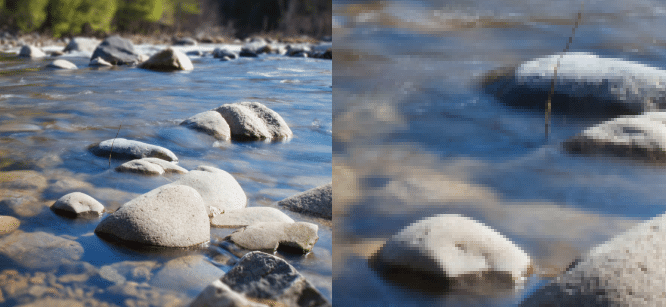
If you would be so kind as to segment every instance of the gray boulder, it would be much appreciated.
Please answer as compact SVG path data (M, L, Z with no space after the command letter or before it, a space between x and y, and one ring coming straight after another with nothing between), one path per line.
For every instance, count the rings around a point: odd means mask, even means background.
M219 112L229 125L233 139L238 140L268 140L289 139L294 135L287 124L278 113L257 102L239 102L241 103L228 104L222 105L214 110Z
M177 162L179 160L174 153L167 149L159 146L148 144L142 142L120 138L110 139L94 145L90 146L89 150L95 155L109 158L108 157L112 151L112 158L119 159L131 159L152 157L159 158L164 160Z
M251 250L277 250L280 246L303 253L309 252L318 240L318 226L314 224L305 222L262 222L252 224L231 234L228 239L244 249Z
M169 185L184 185L194 188L202 197L209 213L208 206L217 207L223 211L244 208L247 206L247 197L241 187L232 175L223 170L212 167L200 167L195 170L193 170L184 175Z
M152 56L146 61L140 64L139 67L140 68L159 71L192 70L194 68L191 61L186 55L179 51L171 48L166 49L161 51Z
M226 49L220 48L215 48L213 52L213 57L216 58L222 58L227 57L230 59L237 59L239 55Z
M249 298L264 299L268 299L273 300L286 306L331 306L331 303L326 300L321 293L292 266L285 261L272 255L261 252L251 252L242 257L234 267L220 279L222 283L228 285L231 289L244 295Z
M282 206L290 210L304 214L327 219L332 220L332 183L329 183L292 196L278 202L278 205Z
M40 49L36 47L27 45L24 45L20 50L19 55L20 57L37 58L42 58L46 56L46 54Z
M74 192L63 196L56 201L51 207L55 212L62 213L66 215L73 215L78 217L83 216L93 216L97 217L101 216L104 210L104 206L92 197L80 192Z
M553 111L583 116L596 116L600 118L622 114L634 114L666 108L666 71L640 63L614 58L601 57L591 53L577 52L564 53L560 61L552 105ZM543 109L549 93L556 63L560 57L560 53L526 62L516 68L500 69L489 73L482 82L486 91L496 96L506 104L522 107L537 107Z
M119 36L115 35L106 38L94 51L90 59L93 59L99 57L108 62L115 65L133 65L139 63L139 54L135 50L133 44L128 40L122 38Z
M551 283L537 290L522 302L522 306L666 306L666 296L664 296L664 280L666 280L666 264L663 257L666 253L666 215L663 214L638 225L626 232L591 250L565 272L556 277Z
M57 69L68 69L70 70L77 69L77 66L69 61L61 59L59 59L54 61L47 65L47 67Z
M161 175L165 173L173 173L184 174L188 172L187 170L175 164L175 163L166 161L162 159L156 158L143 158L126 162L116 168L116 171L121 172L126 172L137 173L145 175Z
M238 228L247 226L262 222L273 222L292 223L295 221L279 210L274 208L266 207L250 207L242 209L230 210L218 215L211 219L211 226L215 227L234 228Z
M376 255L376 263L380 267L399 267L417 274L425 272L432 276L433 282L451 285L453 289L459 286L489 284L499 286L512 286L521 282L524 276L528 275L532 270L530 257L512 242L502 235L484 224L460 215L441 214L415 222L408 226L388 240Z
M648 112L637 116L622 116L599 124L589 128L563 143L564 148L573 153L592 154L608 154L639 159L649 162L666 162L666 112Z
M243 295L233 290L223 283L218 279L208 286L190 303L189 307L267 307L267 305L255 303L250 301Z
M220 140L229 141L231 138L231 132L229 126L222 116L217 111L207 111L205 112L199 113L187 119L181 123L181 125L206 133Z
M95 233L102 236L106 236L133 244L162 246L169 247L189 247L209 241L210 237L210 224L202 198L196 190L186 186L169 184L150 191L124 204L115 212L101 221L95 229Z
M73 52L78 51L89 52L93 52L100 43L100 41L94 38L78 37L73 37L64 49L63 52Z

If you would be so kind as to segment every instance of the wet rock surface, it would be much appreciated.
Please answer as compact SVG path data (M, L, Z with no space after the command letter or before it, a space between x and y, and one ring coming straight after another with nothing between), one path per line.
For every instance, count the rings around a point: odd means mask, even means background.
M139 68L141 68L158 71L193 70L194 68L191 61L185 54L180 51L170 48L161 51L152 56L147 60L139 65Z
M63 196L56 201L51 207L51 209L64 215L79 217L83 217L88 216L93 217L97 217L101 216L104 210L104 206L92 197L83 193L75 192Z
M331 303L326 300L296 269L285 261L277 257L261 252L252 252L247 254L228 272L220 279L222 283L228 285L231 289L244 295L249 298L268 299L290 306L331 306Z
M314 224L305 222L283 223L285 222L262 222L252 224L231 234L228 239L244 249L253 250L270 250L274 251L281 247L298 253L306 253L311 250L319 238L317 234L318 226Z
M29 232L15 231L8 235L0 238L0 254L27 268L38 269L54 268L64 264L68 264L81 258L83 252L83 248L78 242L43 232Z
M250 207L242 209L229 210L217 215L211 219L211 226L214 227L237 228L243 227L257 223L264 222L273 222L292 223L295 221L279 210L274 208L266 207Z
M182 185L194 188L201 196L207 209L210 206L217 207L223 211L243 208L247 206L247 197L245 193L234 177L225 171L214 167L200 167L189 172L181 177L169 185Z
M162 147L133 140L128 140L121 138L117 138L104 141L100 143L92 145L89 149L95 155L108 158L110 153L114 159L141 158L154 157L169 161L178 161L178 159L174 153L167 149Z
M239 102L241 103L228 104L222 105L214 110L219 112L229 125L233 140L275 140L292 138L293 134L287 124L278 113L257 102Z
M136 173L144 175L161 175L167 173L171 173L184 174L188 172L187 170L179 166L174 163L166 161L162 159L156 158L144 158L126 162L115 168L117 172L123 172Z
M221 307L226 306L249 307L263 307L269 305L260 304L249 301L245 296L233 290L228 286L219 280L216 280L207 287L190 303L189 307Z
M21 49L19 53L20 58L21 57L34 58L41 58L46 57L46 54L40 49L36 47L27 45L24 45Z
M332 220L332 183L331 183L311 189L282 200L277 204L292 211L313 216Z
M185 126L192 129L206 133L218 139L227 141L231 139L231 132L229 126L222 116L217 111L207 111L195 115L182 122L181 125Z
M66 60L58 59L60 60L56 60L51 63L47 65L47 67L57 69L63 69L68 70L77 69L77 66L74 64Z
M135 50L131 41L122 38L119 36L115 35L106 38L94 51L91 57L91 60L99 57L108 62L115 65L133 65L139 63L139 55Z
M151 245L169 247L189 247L209 241L210 237L210 224L203 201L197 191L189 187L180 185L165 185L140 196L123 205L115 212L101 221L95 229L95 233L128 242L128 244Z
M151 279L150 284L154 286L166 289L177 289L185 292L191 295L195 295L200 292L214 280L219 279L220 276L224 275L224 271L212 264L202 255L191 255L174 259L167 262Z

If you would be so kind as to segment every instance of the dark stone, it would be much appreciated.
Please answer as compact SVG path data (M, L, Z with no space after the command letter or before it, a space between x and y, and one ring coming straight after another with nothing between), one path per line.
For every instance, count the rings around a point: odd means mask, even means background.
M124 39L116 35L107 38L96 48L92 55L91 60L97 57L100 57L106 61L115 65L134 65L138 63L139 54L135 50L133 44L128 40Z

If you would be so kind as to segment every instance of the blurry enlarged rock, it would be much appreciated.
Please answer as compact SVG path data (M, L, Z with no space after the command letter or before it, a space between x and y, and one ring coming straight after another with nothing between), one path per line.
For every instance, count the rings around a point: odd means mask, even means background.
M78 217L92 216L97 217L101 216L105 207L94 198L86 194L79 192L74 192L63 196L56 201L50 208L56 212L66 215Z
M177 46L195 46L198 44L197 43L196 39L189 37L186 37L182 38L174 38L173 41L172 45Z
M168 185L184 185L194 188L201 196L206 206L207 214L210 213L208 206L217 207L223 211L244 208L247 206L247 197L242 188L232 175L225 171L214 167L199 166L196 170L193 170L182 176L176 181Z
M63 69L77 69L77 66L69 61L61 59L57 59L59 60L56 60L47 65L48 68Z
M20 225L20 221L16 218L11 216L0 216L0 235L4 235L12 232L17 229Z
M210 238L210 223L205 209L203 200L197 191L187 186L169 184L159 187L125 203L118 210L101 221L95 229L95 233L101 236L107 236L113 239L122 241L128 244L149 245L169 247L188 247L207 242Z
M37 58L42 58L46 56L46 54L40 49L36 47L27 45L24 45L20 50L19 55L20 57Z
M440 214L412 223L388 240L371 261L374 266L390 280L392 272L401 272L403 278L395 278L396 282L410 282L413 276L420 276L416 279L428 279L428 285L411 285L416 288L436 285L444 290L460 290L483 291L481 286L500 287L505 288L514 286L533 270L530 257L507 238L484 224L464 216L451 214Z
M211 227L238 228L247 226L262 222L275 222L292 223L295 221L281 211L277 209L269 207L250 207L234 210L228 210L218 215L211 219Z
M332 220L332 182L289 197L278 202L278 205L282 206L292 211L304 214L327 219Z
M148 144L142 142L120 138L106 140L100 143L91 145L88 149L95 155L108 158L110 153L112 153L112 158L119 159L131 159L152 157L159 158L164 160L177 162L179 160L174 153L167 149L159 146Z
M255 50L247 47L243 47L240 51L239 56L242 57L258 57L258 55Z
M139 54L135 50L133 44L128 40L122 38L119 36L115 35L106 38L94 51L91 57L91 60L99 57L108 62L114 65L136 65L139 61Z
M187 170L171 162L166 161L162 159L156 158L143 158L126 162L116 168L116 171L121 172L127 172L136 173L144 175L161 175L165 173L175 173L184 174L188 172Z
M600 118L605 118L623 114L634 114L666 108L666 71L639 63L616 58L601 57L591 53L570 52L561 57L552 104L553 111L581 116L594 116ZM483 88L506 104L521 107L544 108L551 86L555 66L560 58L560 53L526 62L515 68L498 69L487 74L482 81Z
M250 140L269 140L289 139L294 135L287 124L278 113L257 102L240 102L232 104L225 104L215 109L215 111L219 112L229 125L231 131L232 139L241 141Z
M587 129L576 136L564 142L563 145L566 150L573 153L579 153L591 155L598 154L607 154L638 159L648 162L655 162L662 163L666 162L666 112L647 112L636 116L623 116L603 122Z
M239 57L238 54L237 54L226 49L220 48L216 48L213 52L213 57L216 58L222 58L227 57L230 59L236 59Z
M331 303L326 300L321 293L292 266L284 260L275 256L261 252L250 252L241 258L235 266L219 280L233 290L242 294L249 298L264 299L269 299L288 306L331 306Z
M161 51L152 56L146 61L140 64L138 68L141 68L158 71L192 70L194 68L189 58L183 53L177 50L170 48Z
M230 127L221 115L221 114L215 111L207 111L205 112L199 113L181 122L181 125L206 133L220 140L229 141L231 138L231 134Z
M522 306L666 306L663 286L666 279L666 263L663 257L666 253L666 214L662 214L648 221L644 222L604 243L592 249L566 271L557 276L552 282L535 291L520 304Z
M93 52L100 43L100 41L94 38L80 37L73 37L64 49L63 52L73 52L77 51L82 52L80 51L87 52Z
M268 307L267 305L251 302L243 295L235 291L234 291L218 279L208 286L190 303L189 307L227 307L231 306L238 307Z
M97 58L92 59L89 64L90 67L110 67L114 65L106 61L100 57L95 57Z
M244 249L251 250L269 250L274 251L279 248L291 250L298 253L307 253L311 250L318 239L317 230L318 232L318 226L314 224L305 222L263 222L252 224L231 234L228 239Z
M56 268L65 264L73 264L83 256L84 249L78 242L43 232L25 232L17 230L6 236L0 237L0 254L14 261L25 268L34 269L49 269Z

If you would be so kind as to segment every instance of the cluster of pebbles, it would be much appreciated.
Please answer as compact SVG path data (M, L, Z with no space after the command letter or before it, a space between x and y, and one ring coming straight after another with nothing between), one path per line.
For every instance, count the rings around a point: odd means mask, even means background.
M169 249L194 249L213 244L228 248L230 253L240 257L226 273L208 262L202 261L203 255L188 256L186 267L193 269L185 274L201 280L216 280L199 294L189 306L331 306L330 302L288 262L272 254L279 249L295 255L304 255L311 251L318 240L318 225L308 222L297 222L280 210L270 207L247 207L247 197L241 186L231 174L215 167L202 165L190 171L178 165L179 158L167 148L129 139L115 138L87 146L90 152L99 157L127 160L114 171L131 173L137 176L158 176L168 173L177 178L172 182L158 187L127 202L114 211L85 193L74 192L61 196L51 207L55 213L76 219L102 218L93 232L102 239L132 248L153 247ZM192 116L180 124L227 142L268 141L288 140L294 135L280 114L258 102L244 101L218 107ZM37 269L76 265L83 253L83 247L76 241L42 232L26 233L19 230L20 220L10 216L0 216L0 253L25 267ZM136 53L131 42L113 35L102 42L87 38L73 38L63 52L92 50L91 66L125 65L160 71L192 70L193 66L187 55L172 48L165 49L148 58ZM54 293L33 304L63 304L63 300L82 301L90 300L87 305L105 305L92 300L95 290L89 293L79 286L74 293L64 292L68 279L50 273L37 276L23 275L11 270L5 270L0 275L0 279L15 278L18 285L0 291L0 302L4 301L3 292L18 301L23 297L42 297L44 293ZM154 290L145 286L145 282L157 268L155 263L140 264L132 262L123 267L82 267L80 276L74 278L80 284L95 278L114 283L120 288L113 290L124 295L137 298L137 302L125 301L126 305L142 304L141 299L149 300ZM332 183L278 201L277 206L299 213L309 219L321 219L330 225L332 218ZM26 45L21 48L19 56L34 58L47 56L38 48ZM211 227L236 229L230 235L211 243ZM256 50L246 45L239 56L275 51L269 47ZM73 63L57 59L48 66L63 69L76 69ZM187 298L169 297L161 305L182 306ZM42 255L24 256L39 250L49 250ZM165 273L164 283L174 283L168 278L175 273ZM232 53L216 49L216 53L229 57ZM312 50L306 49L299 56L309 56ZM169 262L157 272L169 271ZM197 42L183 41L177 44L192 44Z

